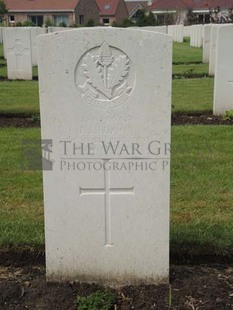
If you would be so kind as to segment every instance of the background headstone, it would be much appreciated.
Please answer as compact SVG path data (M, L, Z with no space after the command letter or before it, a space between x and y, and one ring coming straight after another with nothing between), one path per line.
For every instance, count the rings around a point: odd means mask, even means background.
M206 25L204 25L203 34L203 63L209 63L210 51L210 39L211 29L212 25L208 24Z
M216 72L215 76L214 97L214 115L223 114L229 110L233 110L233 59L232 55L233 47L233 25L226 25L218 27L218 40L216 50Z
M40 99L42 130L42 139L52 139L52 150L53 170L43 172L45 206L46 256L47 280L77 280L119 285L141 283L167 283L169 262L169 155L163 148L170 140L172 44L169 36L155 32L112 28L73 30L39 37L39 59ZM104 150L103 143L107 146L111 141L115 146L118 141L120 145L116 153ZM138 144L140 152L129 150L133 142ZM70 141L68 149L64 151L64 141ZM88 169L88 161L98 165L95 170L91 164ZM107 169L115 164L122 169ZM93 143L87 152L87 143ZM163 149L160 153L159 146Z
M6 38L7 58L7 69L8 79L15 79L32 80L32 69L31 50L30 29L24 28L12 28L14 27L5 29L4 36L5 34L4 40L4 44Z
M190 37L191 35L191 27L193 26L184 26L183 31L184 38L185 37Z
M46 28L36 27L30 27L31 44L32 62L32 66L37 66L37 36L42 34L46 34L47 30Z
M217 31L219 26L217 25L212 25L211 29L210 40L210 50L209 67L209 74L210 76L214 76L215 74L216 55L216 51L217 37Z

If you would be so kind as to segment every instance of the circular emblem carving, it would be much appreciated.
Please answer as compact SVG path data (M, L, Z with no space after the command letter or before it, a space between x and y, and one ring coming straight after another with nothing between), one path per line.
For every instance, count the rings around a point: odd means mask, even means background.
M108 45L105 41L101 46L93 48L84 54L79 60L75 69L75 80L76 86L84 102L97 108L104 109L117 107L125 103L130 96L133 90L135 81L135 76L130 59L125 53L118 49Z

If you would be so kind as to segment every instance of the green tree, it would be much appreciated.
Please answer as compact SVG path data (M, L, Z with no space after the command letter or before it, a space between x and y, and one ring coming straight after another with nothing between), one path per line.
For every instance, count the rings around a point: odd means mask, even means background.
M153 13L152 12L148 12L150 13L146 16L146 25L149 26L154 26L158 23L156 23L156 19Z
M4 17L4 16L8 11L5 3L4 0L0 0L0 23L3 21Z
M86 24L87 27L94 27L95 25L95 21L93 19L89 19Z
M138 17L136 25L137 23L137 26L141 27L146 26L146 14L145 10L142 9L138 11Z
M124 19L122 22L121 27L125 27L124 28L128 27L135 26L135 25L131 20L127 18L128 19Z

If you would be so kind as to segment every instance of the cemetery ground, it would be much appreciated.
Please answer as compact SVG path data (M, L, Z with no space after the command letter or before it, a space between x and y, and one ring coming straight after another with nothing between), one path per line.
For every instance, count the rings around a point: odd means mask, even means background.
M37 69L34 70L35 81L7 81L6 76L6 63L3 59L0 45L0 133L0 167L1 171L0 188L0 216L1 220L0 231L0 309L77 309L77 296L90 298L79 300L79 309L233 309L233 270L232 266L233 248L233 168L232 164L233 140L232 120L212 116L214 78L208 77L208 66L202 63L202 49L190 47L187 41L182 44L174 43L173 68L173 93L171 187L171 249L170 292L164 286L133 286L115 290L110 288L104 296L105 288L92 284L50 284L45 281L42 175L40 171L32 171L22 170L21 141L27 139L40 139Z

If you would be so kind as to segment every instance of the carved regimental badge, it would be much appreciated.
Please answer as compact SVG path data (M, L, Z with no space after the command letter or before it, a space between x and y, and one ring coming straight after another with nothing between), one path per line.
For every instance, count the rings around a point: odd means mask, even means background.
M105 42L99 47L94 48L90 50L81 57L75 69L75 77L76 85L81 94L83 101L97 108L105 109L110 108L117 107L125 103L131 94L134 86L135 78L131 62L128 56L120 50L114 47L110 46Z

